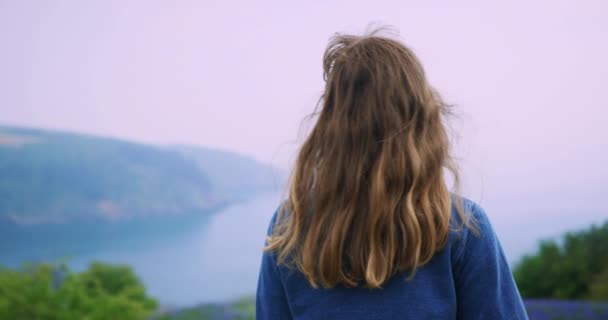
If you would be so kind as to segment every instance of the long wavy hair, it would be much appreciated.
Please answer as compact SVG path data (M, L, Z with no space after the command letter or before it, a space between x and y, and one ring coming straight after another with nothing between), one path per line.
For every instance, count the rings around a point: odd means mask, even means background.
M426 263L446 244L450 228L452 198L444 178L446 169L452 173L456 186L458 182L458 173L449 152L449 140L444 121L450 109L428 83L422 65L412 51L397 40L372 33L365 36L336 34L331 40L323 56L325 90L319 104L318 119L299 152L291 178L288 197L280 209L265 250L277 252L278 263L295 267L303 273L312 286L330 288L335 286L379 288L396 273L409 271L409 278L414 276L416 269Z

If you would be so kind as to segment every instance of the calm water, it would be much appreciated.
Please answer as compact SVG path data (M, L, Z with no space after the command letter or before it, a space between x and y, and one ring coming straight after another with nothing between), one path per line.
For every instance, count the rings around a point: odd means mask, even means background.
M279 202L279 193L264 193L246 202L227 207L203 220L195 220L186 228L170 228L168 234L148 235L127 241L122 245L113 245L108 248L99 245L98 241L89 243L85 240L78 243L78 251L83 252L92 252L75 255L70 253L68 262L73 269L82 270L92 261L96 260L111 263L123 263L132 266L137 274L146 284L149 294L157 298L163 305L180 306L193 305L204 302L219 302L254 294L256 285L258 269L266 230L271 217ZM28 248L13 252L0 252L0 264L18 265L24 261L32 261L24 257L37 256L42 248ZM52 252L73 252L74 246L54 245L50 242L47 250L52 249ZM122 239L107 239L107 242L122 243Z

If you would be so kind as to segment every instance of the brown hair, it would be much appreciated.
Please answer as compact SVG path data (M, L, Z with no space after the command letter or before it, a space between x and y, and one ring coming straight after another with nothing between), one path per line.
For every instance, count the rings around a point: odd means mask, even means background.
M458 174L449 153L449 140L443 120L450 110L428 83L422 65L412 51L398 41L372 33L366 36L337 35L332 38L323 56L325 88L317 121L301 148L292 175L288 198L281 208L266 249L277 252L278 263L298 268L313 286L333 287L337 285L378 288L397 272L409 271L412 278L418 267L428 262L436 252L446 244L450 227L452 200L444 178L444 169L450 170L458 182Z

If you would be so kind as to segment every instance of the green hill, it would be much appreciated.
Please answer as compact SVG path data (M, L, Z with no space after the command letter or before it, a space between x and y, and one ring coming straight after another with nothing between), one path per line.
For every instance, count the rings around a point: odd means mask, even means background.
M222 204L240 199L259 191L276 187L276 171L271 167L234 153L194 147L164 147L140 144L114 139L69 133L34 129L0 126L0 220L7 220L20 224L34 224L91 220L123 220L143 216L176 215L207 210Z
M262 164L248 157L226 151L196 147L182 146L173 148L189 159L195 161L208 177L215 190L219 193L229 195L233 198L238 198L242 195L246 195L256 191L261 187L265 187L275 188L280 184L283 178L281 174L273 168Z

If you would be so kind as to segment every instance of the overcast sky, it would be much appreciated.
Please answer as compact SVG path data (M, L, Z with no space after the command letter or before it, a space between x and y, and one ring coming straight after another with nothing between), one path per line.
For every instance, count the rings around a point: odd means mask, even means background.
M458 1L458 5L439 1L425 1L425 6L408 1L301 1L299 5L278 1L52 1L0 0L0 124L34 126L104 135L157 144L183 143L210 146L237 151L283 168L288 167L298 143L298 129L304 116L311 112L322 90L321 57L329 37L336 31L361 33L371 21L396 26L404 42L420 56L432 83L461 116L453 125L460 137L456 150L463 168L465 193L494 212L503 227L524 222L529 226L548 221L546 212L562 212L557 221L567 222L569 227L608 217L608 143L606 87L608 83L608 6L605 1L504 1L499 5L485 1Z

